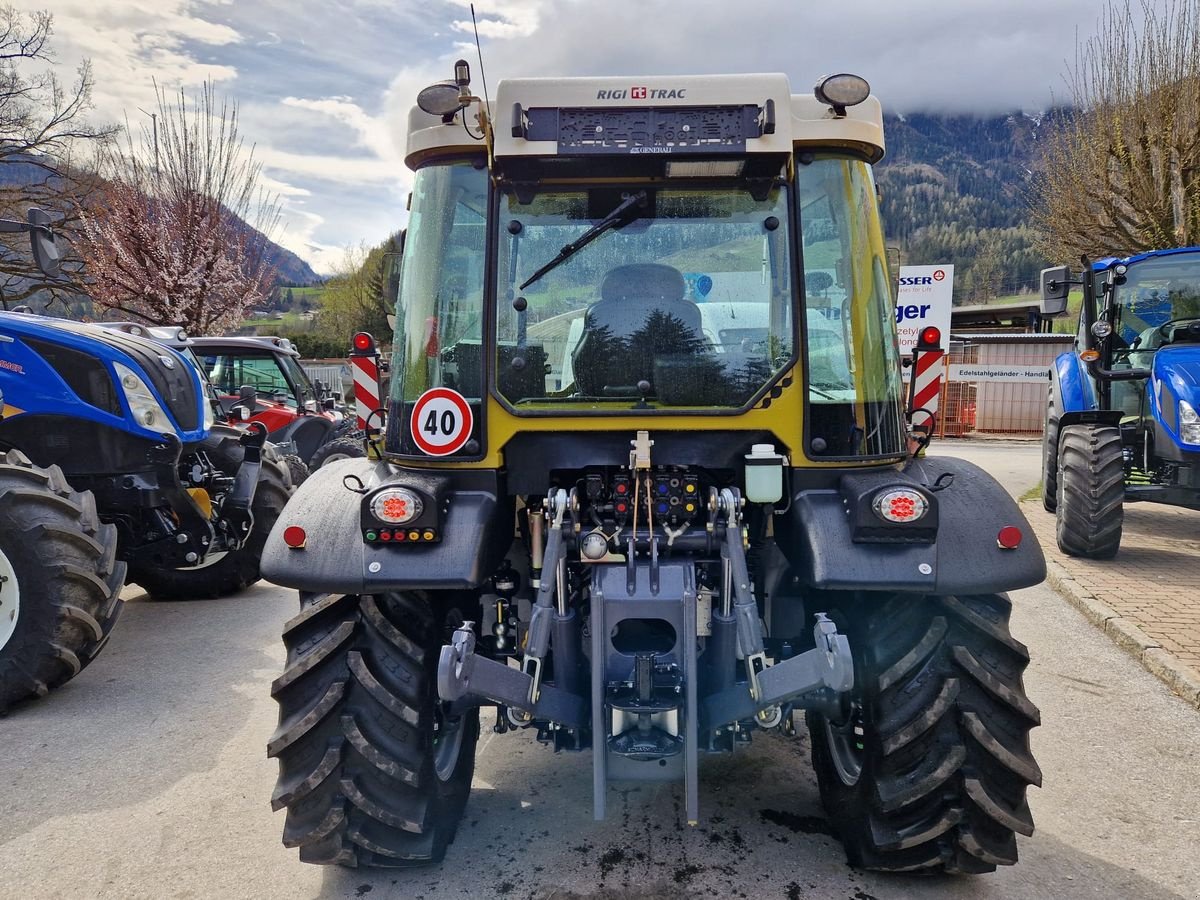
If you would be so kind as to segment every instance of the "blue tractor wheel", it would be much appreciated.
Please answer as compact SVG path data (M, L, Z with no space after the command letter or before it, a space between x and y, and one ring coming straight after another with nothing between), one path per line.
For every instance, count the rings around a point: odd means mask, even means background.
M118 596L124 581L125 564L117 561L117 528L100 522L92 494L72 490L58 466L37 467L19 450L0 454L0 715L15 703L42 695L71 679L96 658L105 644L123 606Z
M1059 425L1053 401L1053 392L1051 388L1048 392L1042 444L1042 489L1041 493L1043 505L1047 512L1055 512L1057 505L1057 492L1059 468L1058 456L1059 452Z
M1113 558L1119 549L1123 522L1124 478L1123 446L1120 429L1112 426L1072 425L1061 430L1059 437L1059 469L1056 510L1056 536L1059 549L1071 556L1099 559Z

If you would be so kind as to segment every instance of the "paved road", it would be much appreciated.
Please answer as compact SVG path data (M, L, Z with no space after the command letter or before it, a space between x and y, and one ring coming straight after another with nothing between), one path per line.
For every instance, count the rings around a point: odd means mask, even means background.
M231 601L158 605L133 598L108 649L83 678L0 722L0 897L189 897L552 898L600 897L609 900L688 897L825 898L1200 897L1200 718L1045 587L1017 593L1014 631L1032 650L1028 692L1042 708L1044 725L1032 735L1046 785L1030 795L1038 832L1022 841L1019 866L975 879L883 877L847 869L839 844L826 833L808 760L807 738L758 737L746 753L705 763L701 800L707 821L691 831L683 824L677 792L665 787L612 794L608 822L590 821L590 756L553 755L525 733L482 738L475 789L461 832L443 868L412 873L346 871L305 866L278 843L282 817L268 810L275 765L263 751L276 717L267 687L283 663L277 632L296 607L288 593L264 584Z
M1041 447L1040 442L1027 440L965 440L948 438L934 441L927 452L932 456L957 456L968 460L985 469L1005 487L1014 498L1018 498L1040 482Z

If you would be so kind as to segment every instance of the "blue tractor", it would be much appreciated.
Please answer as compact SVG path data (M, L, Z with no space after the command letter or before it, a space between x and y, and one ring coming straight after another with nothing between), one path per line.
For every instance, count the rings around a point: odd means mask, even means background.
M1074 350L1058 356L1051 371L1043 443L1043 502L1046 509L1056 513L1058 547L1071 556L1111 559L1120 547L1124 502L1143 501L1200 509L1200 247L1153 251L1129 257L1084 261L1084 273L1074 281L1067 266L1043 270L1042 287L1047 309L1065 310L1067 293L1072 285L1082 286L1083 298Z
M293 489L288 469L257 426L243 431L216 424L212 391L189 349L148 328L112 328L7 311L0 316L0 714L15 702L42 694L75 676L104 646L121 606L118 595L125 582L136 582L158 599L227 596L257 580L260 549Z

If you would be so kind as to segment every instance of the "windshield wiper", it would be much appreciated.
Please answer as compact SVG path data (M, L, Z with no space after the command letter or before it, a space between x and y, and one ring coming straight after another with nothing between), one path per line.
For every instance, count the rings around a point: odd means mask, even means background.
M629 196L602 219L586 231L578 238L564 246L558 255L538 269L520 285L518 289L523 290L572 256L602 234L619 224L627 211L636 206L644 205L647 198L646 192L642 190Z

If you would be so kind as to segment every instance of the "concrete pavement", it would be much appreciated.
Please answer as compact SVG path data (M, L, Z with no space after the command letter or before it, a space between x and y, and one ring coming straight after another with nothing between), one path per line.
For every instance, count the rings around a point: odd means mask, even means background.
M1044 511L1039 500L1021 505L1050 559L1050 581L1054 587L1189 703L1200 708L1200 566L1200 512L1145 503L1125 506L1121 549L1113 560L1091 560L1074 558L1058 552L1055 543L1055 516Z
M283 817L269 810L276 765L264 755L277 713L268 688L283 662L279 631L296 606L291 592L260 584L237 599L156 605L133 597L107 651L75 682L0 722L0 897L205 898L345 897L398 898L514 897L563 900L585 896L621 900L688 897L823 898L1194 898L1200 895L1200 717L1045 586L1014 593L1014 634L1029 645L1033 659L1025 681L1045 723L1032 734L1046 786L1029 794L1038 831L1021 842L1018 866L978 878L911 878L854 872L827 831L808 759L808 739L761 735L741 754L704 761L700 827L683 825L678 791L664 786L611 794L609 820L594 824L590 808L590 755L552 754L525 732L481 739L474 790L459 836L442 867L414 872L352 871L304 866L279 841Z
M1113 560L1089 560L1070 557L1057 550L1054 515L1045 511L1039 499L1023 502L1022 507L1047 556L1050 584L1100 628L1190 704L1200 709L1200 566L1200 511L1143 503L1125 504L1122 547ZM981 465L1001 481L1014 497L1021 497L1040 480L1040 443L1036 441L967 441L947 440L935 442L930 454L960 455Z

